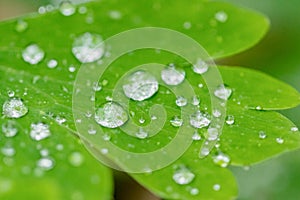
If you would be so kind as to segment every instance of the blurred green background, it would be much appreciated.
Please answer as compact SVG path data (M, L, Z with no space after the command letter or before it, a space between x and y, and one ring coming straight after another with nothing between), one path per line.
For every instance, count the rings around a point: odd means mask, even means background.
M263 40L259 44L247 51L232 57L218 61L218 63L232 65L244 66L258 69L286 82L296 88L300 91L300 19L299 14L300 0L222 0L228 2L241 6L260 11L269 17L271 22L271 27L269 32ZM296 200L300 199L300 151L291 152L257 165L253 166L248 170L237 168L232 168L237 178L240 188L239 200ZM39 7L51 3L57 6L61 0L0 0L0 18L1 20L13 17L27 13L37 11ZM300 106L296 108L282 112L287 116L300 128ZM73 0L75 4L86 0Z

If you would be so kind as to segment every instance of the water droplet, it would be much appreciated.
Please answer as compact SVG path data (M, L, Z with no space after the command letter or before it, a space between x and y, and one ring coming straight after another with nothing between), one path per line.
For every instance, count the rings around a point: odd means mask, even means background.
M199 156L201 157L204 157L208 155L209 155L210 151L208 148L204 147L202 149L201 147L200 154Z
M3 107L3 115L4 115L9 118L19 118L27 114L28 112L28 108L24 105L23 101L19 98L12 98L4 102Z
M47 149L44 149L40 150L40 155L43 157L45 157L49 155L49 150Z
M195 131L192 137L192 138L194 141L198 141L201 140L201 135L197 132L199 131Z
M199 128L207 127L210 123L211 122L206 116L206 115L199 111L197 111L197 112L191 115L190 118L190 123L193 127L197 128L201 129Z
M181 96L178 96L176 100L176 105L180 107L186 106L187 104L187 99Z
M261 109L262 111L262 107L260 106L256 106L255 109L260 111Z
M214 110L212 114L213 114L214 117L219 118L221 116L221 112L218 110Z
M194 96L192 100L192 104L195 106L198 106L200 103L200 99L196 96Z
M284 143L284 139L282 138L276 138L276 142L279 144L283 144Z
M161 77L164 82L168 85L178 85L184 81L185 77L185 71L181 69L177 69L173 66L168 66L168 67L162 70L161 73Z
M109 16L111 19L118 20L122 18L122 16L121 12L116 10L113 10L109 12Z
M95 62L95 61L100 59L104 54L104 45L102 37L98 34L96 34L87 32L74 39L72 47L72 52L77 59L82 63L86 63Z
M196 188L191 188L190 193L191 195L195 195L199 194L199 190Z
M93 85L93 90L96 92L100 91L102 88L102 86L97 82L96 81Z
M291 127L291 131L296 132L298 131L298 128L296 127Z
M229 165L230 161L230 157L227 155L221 152L218 153L218 154L213 157L213 162L221 167L225 168L226 167Z
M231 89L226 87L223 85L219 86L214 92L214 95L219 98L224 100L228 100L232 93L232 90Z
M25 29L26 31L28 27L28 23L26 21L22 20L18 20L15 27L15 30L20 33L25 31Z
M148 137L148 133L141 128L140 128L138 132L136 133L136 137L140 139L144 139Z
M68 158L69 161L72 166L77 167L81 166L84 161L84 159L83 155L79 152L74 152L70 154Z
M179 127L183 125L183 120L177 116L174 116L170 121L171 125L175 127Z
M79 13L81 14L85 14L87 12L87 8L84 6L80 6L78 10Z
M50 130L48 125L40 122L36 124L32 123L34 124L31 124L31 126L30 137L34 140L39 141L44 139L50 136L51 134Z
M49 60L47 63L47 67L51 69L52 69L56 67L57 67L58 63L57 60L53 59Z
M111 137L110 134L106 133L103 135L103 140L106 141L110 141Z
M192 26L191 22L187 22L189 21L185 22L184 21L183 28L186 29L190 29Z
M219 133L218 129L217 128L209 127L207 131L207 138L209 141L213 141L218 139Z
M142 101L151 97L157 92L159 87L157 81L155 77L149 73L144 71L137 71L129 76L123 86L123 90L126 96L131 99L138 101Z
M265 139L267 136L265 132L263 131L259 131L259 138L261 139Z
M192 68L195 73L199 74L203 74L208 71L209 66L208 65L206 62L201 59L198 59L196 63L197 64L194 64Z
M59 10L60 11L62 15L66 16L70 16L74 14L76 11L76 7L69 1L63 1L60 3Z
M102 126L109 128L116 128L121 126L127 122L128 118L128 116L126 112L119 104L113 102L109 102L100 107L96 110L95 118L96 122Z
M227 13L224 12L224 11L220 11L215 14L215 19L220 22L225 23L227 21L228 17Z
M10 157L14 156L16 152L14 148L10 146L5 146L1 148L1 153L5 156Z
M195 174L193 173L187 168L183 166L181 168L176 171L175 172L173 175L173 179L177 184L181 185L185 185L191 183L195 177Z
M71 65L70 67L69 65L68 71L72 73L76 71L76 70L75 66Z
M91 135L93 135L97 133L97 131L94 127L93 125L90 125L88 129L88 133Z
M233 125L235 121L234 118L234 116L232 115L228 115L226 118L226 122L225 120L226 124L231 125Z
M15 92L13 90L9 90L7 93L9 98L10 96L11 98L15 96Z
M218 191L222 188L221 187L219 184L214 184L213 186L213 190Z
M108 149L107 148L103 148L99 151L103 154L107 154L108 153Z
M37 64L42 61L45 55L45 52L36 44L32 44L28 46L22 51L22 57L24 61L32 65Z
M139 120L140 125L141 124L144 124L145 123L145 119L141 117Z
M51 170L54 166L54 160L48 157L44 157L46 158L42 158L37 161L37 166L42 169L45 170Z
M17 126L15 121L10 120L2 124L2 131L5 137L14 137L18 132Z
M60 116L57 116L56 115L55 120L58 124L62 124L66 122L66 119L65 118Z

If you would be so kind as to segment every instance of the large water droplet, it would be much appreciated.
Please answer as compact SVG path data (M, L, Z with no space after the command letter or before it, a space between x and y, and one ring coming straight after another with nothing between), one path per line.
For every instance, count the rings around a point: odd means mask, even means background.
M224 12L224 11L220 11L215 14L215 19L220 22L225 23L227 21L228 17L227 13Z
M102 37L98 34L96 34L87 32L74 39L72 47L72 52L77 59L82 63L86 63L95 62L95 61L100 59L104 54L105 50L105 45L104 45Z
M42 169L45 170L51 170L54 166L54 160L48 157L46 157L39 159L37 162L37 166Z
M22 57L24 61L32 65L37 64L42 61L45 55L44 51L36 44L32 44L28 46L22 51Z
M183 125L183 120L177 116L174 116L170 121L171 125L175 127L179 127Z
M62 15L66 16L70 16L74 14L76 10L76 7L69 1L62 1L60 4L59 9Z
M10 120L2 124L2 131L4 135L4 136L9 137L14 137L18 132L17 126L15 121Z
M27 114L28 112L28 108L24 105L23 101L19 98L13 98L4 102L3 107L3 115L10 118L19 118Z
M207 127L210 123L211 122L206 115L199 111L197 111L197 112L191 115L190 118L190 123L193 127L198 128L200 128Z
M232 93L232 90L231 89L226 87L223 85L219 86L214 92L214 95L219 98L224 100L228 100Z
M213 157L213 159L214 163L224 168L228 166L230 162L230 157L227 155L221 152L218 153L218 154Z
M121 126L127 122L128 118L128 116L125 110L118 104L113 102L109 102L100 107L96 110L95 118L96 122L102 126L109 128L116 128Z
M151 97L158 91L159 86L157 81L155 77L149 73L144 71L137 71L129 76L123 86L123 90L126 96L131 99L138 101L142 101Z
M34 140L39 141L44 139L50 136L51 134L50 130L48 125L41 122L34 124L33 122L31 125L30 137Z
M201 59L198 59L196 63L197 64L194 64L192 68L195 73L199 74L203 74L208 71L209 66L208 65L206 62Z
M173 175L173 179L177 184L181 185L185 185L191 183L195 177L195 174L193 173L187 168L183 166L180 169L176 170L174 174Z
M161 73L161 77L164 82L168 85L178 85L184 81L185 77L185 71L181 69L177 69L173 66L168 66L168 67L162 70Z
M81 166L84 160L84 159L83 155L79 152L75 152L71 153L68 159L71 165L75 166L73 167L77 167Z

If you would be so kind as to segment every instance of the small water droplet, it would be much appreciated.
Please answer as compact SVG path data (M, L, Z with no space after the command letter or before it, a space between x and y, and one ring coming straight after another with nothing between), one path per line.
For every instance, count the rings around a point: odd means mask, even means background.
M200 99L196 96L194 96L192 100L192 104L195 106L198 106L200 103Z
M220 111L216 109L217 110L212 111L214 112L212 113L214 117L219 118L221 116L221 112Z
M192 26L191 22L186 21L185 23L184 21L183 28L188 30L188 28L189 30Z
M210 141L214 141L218 139L219 133L219 132L217 128L209 127L207 131L207 139Z
M102 37L98 34L96 34L87 32L75 38L75 39L72 46L72 52L77 59L82 63L87 63L94 62L100 59L104 54L104 45Z
M31 125L30 137L34 140L39 141L44 139L50 136L51 134L50 130L48 125L41 122L34 124L33 122Z
M276 138L276 142L279 144L283 144L284 143L284 139L282 138Z
M28 46L22 51L22 57L24 61L32 65L37 64L42 61L45 55L45 52L36 44L32 44Z
M262 108L261 106L256 106L255 109L259 111L263 109Z
M298 131L298 127L291 127L291 131L296 132Z
M93 85L93 90L96 92L101 91L102 87L98 82L95 82Z
M225 120L226 124L231 125L233 125L235 123L234 116L232 115L228 115L226 118L226 122Z
M194 64L192 68L195 73L199 74L203 74L208 71L209 66L208 65L206 62L201 59L198 59L196 63L197 64Z
M171 125L175 127L181 127L183 124L183 120L177 116L174 116L170 121Z
M111 137L110 134L106 133L103 135L103 140L106 141L110 141Z
M40 155L43 157L45 157L49 155L49 150L47 149L44 149L40 150Z
M197 128L201 129L199 128L207 127L210 123L211 122L206 115L199 111L197 111L197 112L191 115L190 118L190 123L193 127Z
M219 86L214 92L214 95L219 98L224 100L228 100L232 93L232 90L231 89L226 87L223 85Z
M224 12L224 11L220 11L215 14L215 19L220 22L225 23L227 21L228 17L227 13Z
M103 154L107 154L108 153L108 149L107 148L103 148L99 151Z
M70 67L69 65L68 71L72 73L76 71L76 70L75 66L71 65Z
M259 131L259 138L261 139L265 139L267 136L265 132L263 131Z
M9 120L8 121L2 124L2 131L5 137L14 137L18 132L17 125L15 121Z
M142 101L151 97L158 91L159 86L157 81L155 77L151 74L145 71L137 71L130 75L123 86L123 90L126 96L131 99L138 101Z
M110 102L106 103L97 109L95 114L95 118L96 122L102 126L109 128L116 128L121 126L127 122L128 120L128 116L126 112L119 104L113 102Z
M90 125L88 129L88 134L93 135L97 133L97 131L93 125Z
M167 67L161 71L161 77L164 82L168 85L178 85L184 81L185 77L185 71L182 69L177 69L173 66L169 66Z
M79 13L81 14L85 14L87 12L87 8L84 6L80 6L78 10Z
M218 191L222 188L221 187L219 184L214 184L213 186L213 190Z
M10 96L11 98L15 96L15 92L13 90L9 90L7 93L9 98Z
M195 188L191 188L190 193L190 194L194 196L195 195L199 194L199 189Z
M58 116L55 117L55 121L59 124L62 124L66 122L67 120L65 118L58 115Z
M141 128L140 128L138 132L136 133L136 137L140 139L144 139L148 137L148 133Z
M47 67L51 69L52 69L56 67L57 67L58 63L57 60L53 59L49 60L47 63Z
M221 167L225 168L226 167L229 165L230 161L230 157L227 155L221 152L220 151L217 155L213 156L213 162Z
M63 1L60 3L59 10L60 11L62 15L66 16L70 16L74 14L76 11L76 7L69 1Z
M140 125L141 124L144 124L145 123L145 119L141 117L139 120Z
M27 114L28 112L28 108L24 105L23 101L19 98L12 98L4 102L3 107L3 115L4 115L9 118L19 118Z
M54 160L48 157L46 157L39 159L37 162L37 166L42 169L45 170L51 170L54 166Z
M201 140L201 135L199 134L197 130L196 130L193 135L192 138L194 141L198 141Z
M189 169L184 166L181 166L180 169L176 170L174 174L173 175L173 179L177 184L181 185L185 185L190 183L194 180L195 176L196 175L189 170Z
M1 148L1 153L5 156L10 157L14 156L16 152L14 148L10 146L5 146Z
M176 100L176 105L180 107L186 106L188 102L187 99L181 96L178 96Z
M25 29L26 31L28 27L28 23L26 21L22 20L18 20L15 27L15 30L20 33L25 31Z
M68 159L71 165L75 167L78 167L82 165L84 161L84 159L83 155L79 152L73 152L69 155Z
M122 18L122 13L121 12L116 10L113 10L109 12L109 16L111 19L118 20Z

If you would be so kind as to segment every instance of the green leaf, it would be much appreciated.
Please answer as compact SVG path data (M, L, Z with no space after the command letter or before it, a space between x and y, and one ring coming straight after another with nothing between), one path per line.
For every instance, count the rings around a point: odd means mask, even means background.
M0 184L10 189L1 193L6 197L17 199L24 196L27 191L16 190L25 182L34 185L38 182L42 195L35 191L28 193L30 198L68 199L71 195L82 195L87 199L109 199L111 195L111 175L109 171L94 160L81 148L77 142L71 107L71 98L76 72L70 72L69 67L74 67L78 71L80 64L71 53L72 44L75 37L85 32L95 32L101 34L104 39L120 32L133 28L148 26L158 26L177 30L190 36L200 43L212 57L218 58L234 54L250 47L260 40L268 28L268 20L260 14L224 3L191 1L187 4L180 1L150 1L145 0L137 2L117 1L107 1L91 3L86 5L87 13L82 14L78 13L66 18L56 11L42 15L33 15L24 19L28 24L28 29L21 33L15 31L17 21L6 22L0 25L0 52L1 90L0 105L8 100L7 92L14 91L16 97L22 98L29 109L29 113L25 117L16 120L19 128L19 134L13 138L0 140L1 145L12 145L17 153L12 159L3 159L6 166L0 171L1 177ZM180 159L168 167L150 174L131 175L152 191L164 198L195 199L229 199L235 197L237 193L236 184L230 171L214 164L211 155L204 159L197 158L203 140L194 143ZM201 98L201 106L210 112L210 100L208 91L203 80L200 76L195 76L189 66L181 66L182 60L165 52L158 55L152 51L133 52L134 60L130 54L118 60L105 73L100 82L106 81L101 92L96 94L96 102L99 106L111 93L117 80L116 74L122 76L133 67L148 61L159 61L164 64L174 62L185 69L189 80L194 89ZM236 76L231 77L231 69L223 70L225 83L235 90L231 99L243 96L245 105L251 106L251 102L261 106L265 109L282 108L291 107L298 103L299 98L295 100L299 95L289 87L270 78L266 79L276 85L272 87L265 87L265 91L273 90L269 95L275 95L279 100L268 106L263 95L256 102L257 87L252 84L254 77L267 78L259 73L253 72L245 78L250 82L242 82L234 81ZM176 128L167 123L158 136L142 141L124 134L119 130L103 129L111 134L111 142L125 150L141 153L156 150L169 143L176 135ZM175 115L180 114L180 109L175 106L175 95L161 93L157 96L144 103L130 102L132 111L137 113L133 120L137 122L140 117L144 117L149 122L150 117L147 110L155 103L164 105L168 112L167 122ZM34 173L22 174L22 167L28 165L32 168L36 167L37 160L41 157L39 148L48 149L51 157L55 162L55 167L44 174L42 178L37 178ZM34 66L24 62L21 57L22 50L30 43L37 43L46 53L46 58L40 63ZM190 169L196 176L193 182L187 186L181 186L175 183L172 178L175 168L183 164ZM43 122L50 125L52 136L40 142L33 141L30 137L30 123ZM68 160L73 151L79 152L84 156L84 163L79 167L73 169ZM254 158L251 162L256 162L281 152L287 148L276 148L277 144L269 143L273 150ZM234 164L246 164L229 148L222 149L226 144L221 143L221 150L232 153L231 157ZM288 100L282 100L282 96L275 91L275 86L293 92ZM46 66L49 59L57 59L59 64L55 69L50 69ZM223 22L217 21L214 16L220 11L228 18ZM112 18L111 11L119 11L122 15L121 19ZM294 148L299 147L289 142L291 138L287 137L284 144L289 144L288 148ZM57 151L56 143L62 143L65 148L62 152ZM214 184L220 184L221 189L217 191L212 190ZM199 194L191 195L190 191L195 188L199 190ZM57 126L59 119L65 118L67 121ZM252 111L254 116L259 115L263 112ZM1 123L5 123L8 119L2 116ZM288 122L283 124L283 128L292 125ZM167 88L161 87L161 92L166 92ZM246 93L242 89L242 84L247 88ZM203 88L197 87L199 83L204 84ZM18 167L9 168L10 163ZM206 130L201 130L202 138ZM245 70L238 68L237 73ZM233 115L242 113L238 110ZM21 146L23 140L26 148ZM227 136L225 130L222 137ZM283 94L291 95L289 91ZM100 147L96 150L101 151ZM298 134L295 139L299 138Z

